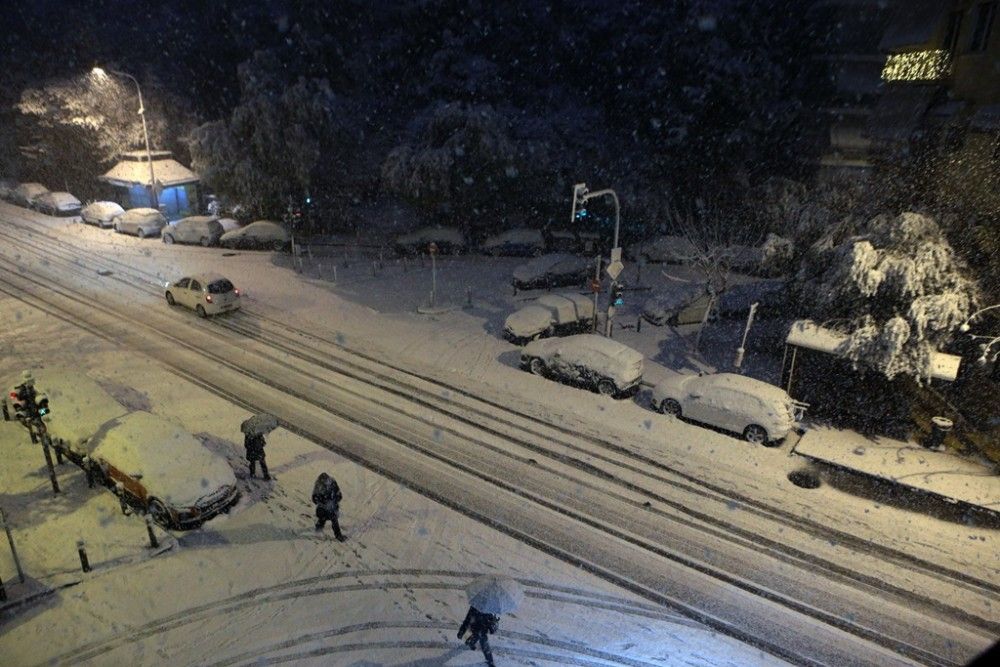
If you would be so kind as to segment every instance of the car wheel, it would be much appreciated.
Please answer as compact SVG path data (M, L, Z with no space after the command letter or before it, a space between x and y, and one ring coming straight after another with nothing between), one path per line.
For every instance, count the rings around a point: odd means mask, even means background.
M603 379L598 382L596 387L598 393L604 396L615 396L617 393L617 387L611 380Z
M147 510L154 522L162 527L167 528L172 527L172 519L170 514L165 505L159 499L153 498L148 502Z
M750 442L758 444L766 445L768 441L768 435L766 430L762 427L755 424L751 424L744 429L743 435L744 439Z
M529 360L529 368L530 372L536 375L540 376L544 376L546 372L546 367L544 361L541 359L536 357Z
M114 224L113 227L114 231L119 234L122 233L120 226L118 224Z
M171 292L167 291L165 295L166 300L168 304L168 305L173 306L176 304L175 300Z
M136 234L139 239L143 239L146 235L143 229L142 228L138 228Z
M163 241L164 243L169 245L174 243L174 238L169 234L165 234L163 237Z
M206 318L207 317L207 313L202 305L201 306L200 304L196 306L196 312L198 316L202 318Z
M678 401L668 398L662 401L659 406L659 411L664 414L680 417L682 410L681 406Z
M201 237L200 242L201 246L206 247L210 245L211 241L209 237Z

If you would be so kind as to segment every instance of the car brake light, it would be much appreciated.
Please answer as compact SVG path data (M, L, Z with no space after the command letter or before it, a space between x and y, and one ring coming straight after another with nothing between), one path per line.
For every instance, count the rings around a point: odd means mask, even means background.
M213 299L211 294L206 294L205 298L207 303L212 303Z

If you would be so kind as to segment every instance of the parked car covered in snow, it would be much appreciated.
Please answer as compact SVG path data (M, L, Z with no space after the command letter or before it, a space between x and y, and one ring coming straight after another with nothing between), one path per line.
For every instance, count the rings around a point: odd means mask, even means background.
M480 246L481 252L492 255L519 256L537 256L543 254L545 250L545 242L541 230L520 228L506 231L487 238Z
M291 235L289 231L276 222L264 220L258 220L238 229L223 233L219 239L219 245L226 248L241 249L267 249L279 251L291 249Z
M512 283L515 289L521 290L526 289L545 288L576 285L585 285L594 268L591 262L585 258L567 253L552 253L539 256L514 269L512 276Z
M673 235L665 235L644 241L632 244L627 249L628 256L637 261L641 260L651 263L686 263L692 261L700 254L694 244L685 237Z
M504 337L514 343L519 344L540 338L584 331L591 326L594 314L594 304L592 299L584 295L570 293L568 294L552 294L541 296L534 302L516 311L507 317L504 326Z
M169 244L175 243L198 244L206 247L218 244L219 240L224 232L222 225L215 218L208 216L191 216L179 220L166 226L162 232L162 239L164 243Z
M43 213L54 216L73 216L78 215L81 211L81 202L69 192L46 192L34 198L32 202L32 208Z
M464 252L467 246L466 239L458 228L430 226L416 230L412 232L398 236L394 242L394 247L397 253L403 255L415 255L428 252L429 244L434 243L437 248L437 252L441 254L458 254Z
M795 402L784 390L762 381L736 374L721 373L706 376L682 375L671 377L659 383L652 391L652 406L663 413L685 418L739 434L748 441L761 444L776 444L786 437L800 417L804 404Z
M171 306L181 305L193 310L201 317L237 310L241 307L239 290L226 278L218 274L207 273L190 276L168 284L165 293L166 302Z
M667 324L673 326L700 323L705 319L706 311L712 304L711 295L704 284L697 283L680 283L663 292L650 297L644 302L641 313L642 318L658 327Z
M94 444L89 460L91 471L97 481L110 487L124 496L125 500L147 511L158 524L167 528L188 528L195 527L231 507L239 498L234 472L225 458L213 453L194 437L165 419L146 412L134 412L106 423L94 438Z
M159 236L167 222L166 218L160 211L150 208L134 208L126 211L113 220L113 227L116 232L124 234L132 234L142 238Z
M546 248L553 252L584 253L591 255L600 250L600 233L567 229L557 229L549 228L543 232Z
M22 183L15 188L11 197L12 202L21 206L30 207L35 198L50 191L45 186L39 183L30 182L28 183Z
M592 334L579 334L563 338L540 339L528 343L521 351L521 367L537 375L553 377L558 380L591 388L603 395L620 396L638 387L642 379L644 355L614 340Z
M88 204L82 208L80 214L82 221L88 224L96 225L102 228L109 228L113 226L114 219L124 214L125 210L117 203L109 201L96 201Z

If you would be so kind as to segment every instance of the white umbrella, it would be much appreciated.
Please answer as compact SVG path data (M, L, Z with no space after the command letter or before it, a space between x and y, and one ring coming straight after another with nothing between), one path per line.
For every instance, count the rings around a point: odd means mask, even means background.
M260 413L252 416L240 424L241 431L245 434L265 434L278 428L278 422L275 416L265 413Z
M498 615L514 611L518 606L523 598L523 590L517 581L506 576L486 575L476 579L467 586L466 590L470 605L481 612Z

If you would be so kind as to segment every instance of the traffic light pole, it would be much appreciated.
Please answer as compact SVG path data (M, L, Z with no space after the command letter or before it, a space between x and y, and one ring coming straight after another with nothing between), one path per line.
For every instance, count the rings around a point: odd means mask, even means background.
M50 450L50 438L39 420L38 426L39 432L39 437L41 441L45 459L54 493L58 494L60 491L54 467Z

